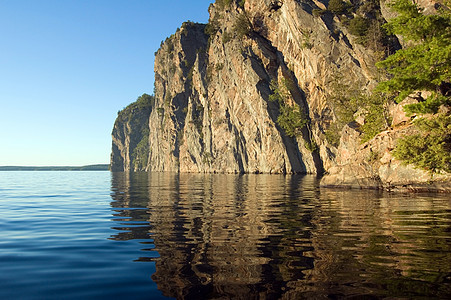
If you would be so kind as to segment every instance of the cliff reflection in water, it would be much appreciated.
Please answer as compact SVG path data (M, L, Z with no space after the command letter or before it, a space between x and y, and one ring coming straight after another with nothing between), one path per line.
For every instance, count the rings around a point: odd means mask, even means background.
M180 299L233 298L289 299L354 296L362 295L378 297L391 296L399 297L432 296L445 298L450 295L451 249L451 204L444 195L393 195L371 191L319 190L314 176L176 174L170 173L112 173L112 203L119 226L113 227L119 231L112 238L119 240L140 239L144 253L137 261L155 261L157 271L151 276L164 295Z

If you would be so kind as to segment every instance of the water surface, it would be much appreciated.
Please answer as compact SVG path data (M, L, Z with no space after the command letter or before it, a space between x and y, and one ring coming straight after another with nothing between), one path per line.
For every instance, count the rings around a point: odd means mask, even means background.
M449 195L429 194L393 194L370 191L320 189L314 176L245 175L217 175L156 173L62 172L0 172L0 299L163 299L167 297L182 299L324 299L358 298L375 299L449 298L451 294L451 205Z

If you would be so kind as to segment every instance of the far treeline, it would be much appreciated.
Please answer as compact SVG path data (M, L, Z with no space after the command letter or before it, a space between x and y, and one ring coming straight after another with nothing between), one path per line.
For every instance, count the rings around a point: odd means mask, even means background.
M0 166L0 171L108 171L109 169L109 164L95 164L97 165L77 166Z

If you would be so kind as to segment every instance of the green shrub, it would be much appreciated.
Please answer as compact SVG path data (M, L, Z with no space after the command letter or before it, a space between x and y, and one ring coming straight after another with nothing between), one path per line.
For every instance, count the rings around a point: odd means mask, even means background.
M390 38L382 27L383 22L379 20L370 20L369 25L365 38L365 46L378 53L374 54L379 55L378 60L384 59L386 54L391 46L390 43L391 43Z
M206 34L211 37L215 35L219 29L220 26L219 21L216 17L215 19L210 20L208 24L206 25L204 30L205 34Z
M381 157L380 158L380 153L378 151L374 151L371 149L370 148L370 152L367 159L368 162L373 163L380 159Z
M181 28L183 29L187 29L192 28L197 24L199 23L195 23L189 20L187 21L182 23L182 24Z
M232 40L233 36L232 34L226 31L225 31L222 36L222 40L223 44L225 44Z
M171 53L174 49L174 43L172 37L173 36L169 37L166 39L167 51L169 53Z
M340 138L340 132L342 128L336 123L332 123L325 131L325 137L326 139L332 146L337 147L339 146Z
M300 130L306 125L307 121L304 115L299 106L295 104L291 106L283 103L280 107L280 113L277 119L277 122L284 131L288 136L292 137L296 136L300 134Z
M173 97L170 92L167 92L164 99L164 104L168 106L168 104L169 106L171 102L173 98Z
M215 67L215 69L217 72L223 69L224 68L224 64L222 63L217 63Z
M351 34L360 37L365 37L367 34L369 27L369 20L360 16L356 16L356 17L350 20L349 22L348 29Z
M415 113L424 114L434 114L438 112L439 107L443 104L449 106L451 105L451 101L450 97L447 97L433 92L430 97L429 97L424 101L417 103L409 104L404 106L404 110L409 116Z
M306 31L303 31L301 32L302 36L302 48L312 49L313 45L311 41L311 33Z
M325 14L328 11L321 9L313 9L312 12L313 16L318 17L319 17Z
M414 123L419 129L419 133L407 136L399 140L393 154L397 158L407 163L411 163L420 168L428 170L433 173L441 170L451 172L451 115L447 114L437 114L441 105L448 111L451 104L450 92L451 64L451 33L449 29L451 25L451 14L448 7L437 10L437 14L423 14L422 9L414 2L407 0L394 0L389 5L396 13L396 17L390 20L383 26L389 33L403 36L407 46L391 55L376 65L385 69L390 75L390 79L379 83L378 90L396 95L396 101L401 101L406 97L416 91L428 91L432 94L422 102L405 106L405 112L422 114L429 113L433 115L428 118L420 118Z
M371 20L367 18L361 16L357 16L347 22L346 27L348 29L349 33L357 37L357 43L361 44L375 51L384 51L387 46L386 44L388 43L387 37L382 27L382 21L375 19Z
M410 42L407 46L393 54L377 64L378 67L383 68L391 75L389 80L380 83L378 89L382 91L397 94L396 100L399 102L412 93L420 90L433 92L433 96L425 100L430 103L417 107L422 110L438 106L432 102L440 101L444 105L449 99L450 89L442 91L443 83L450 83L451 63L451 25L451 16L449 9L438 10L438 14L423 15L417 5L408 0L397 0L392 2L391 7L398 15L383 26L389 33L402 35L406 42ZM448 95L447 97L438 97Z
M338 123L339 123L338 130L341 131L341 129L344 125L353 121L354 119L354 115L359 109L358 103L361 96L361 82L354 82L353 84L344 82L344 77L341 75L335 75L332 83L331 84L331 89L332 91L328 99L329 99L331 103Z
M283 103L288 101L287 100L291 97L290 90L290 89L294 88L293 83L288 80L284 78L283 78L281 82L281 83L280 87L277 79L273 79L270 83L270 88L273 93L269 96L269 100L273 102Z
M203 122L204 108L201 103L195 103L192 108L192 119L191 124L192 122L195 126L201 137L202 139L203 137L203 131L202 133L203 127Z
M178 145L181 146L184 144L184 130L182 129L180 129L177 134L177 137Z
M210 64L207 65L206 72L206 79L207 83L210 83L213 78L214 68L215 70L215 65L214 65L210 63Z
M213 158L212 157L211 153L209 152L204 152L202 155L202 162L205 164L211 164Z
M362 110L364 118L364 123L359 129L363 133L362 142L366 142L383 130L387 128L391 121L389 116L387 104L393 99L381 93L364 94L361 90L360 82L346 84L342 82L342 77L338 76L331 85L333 91L329 99L332 104L336 119L336 123L331 125L326 129L329 131L330 143L334 145L338 144L336 136L339 134L344 125L354 121L354 116L357 111Z
M403 161L408 164L413 164L418 167L434 173L441 171L451 172L451 116L442 114L430 119L424 118L418 119L414 124L419 128L420 133L407 136L399 140L395 148L392 153L394 157Z
M334 14L339 15L346 13L348 6L344 1L340 0L330 0L328 4L327 9Z
M192 88L193 81L193 78L195 66L193 65L192 65L188 72L187 76L187 80L189 83Z
M154 96L148 95L149 94L144 94L140 96L139 96L136 101L134 105L138 107L138 109L143 109L151 107L154 105L155 100Z
M360 96L358 105L364 108L365 112L364 120L364 124L360 128L363 134L362 138L362 142L365 142L371 139L376 135L388 127L391 121L388 111L387 104L391 99L380 93L373 93L368 96Z
M270 88L273 92L269 97L269 101L278 102L280 110L277 120L278 125L281 127L288 136L293 137L299 134L301 129L307 124L307 119L304 114L304 113L298 105L294 103L292 105L288 104L291 98L290 89L294 88L293 83L286 79L283 79L280 87L277 80L272 80L270 84Z
M252 26L246 14L242 13L244 14L241 14L237 17L233 26L233 30L237 36L237 37L241 39L242 38L250 35Z
M230 6L233 1L234 0L216 0L216 2L215 3L222 9L226 9L224 8L230 7Z
M378 18L380 13L380 8L379 1L381 0L365 0L367 1L362 1L359 6L357 12L360 15L364 15L369 16L372 18Z
M311 152L315 152L315 151L319 150L319 146L317 145L315 141L311 141L309 142L305 141L304 144L305 148Z

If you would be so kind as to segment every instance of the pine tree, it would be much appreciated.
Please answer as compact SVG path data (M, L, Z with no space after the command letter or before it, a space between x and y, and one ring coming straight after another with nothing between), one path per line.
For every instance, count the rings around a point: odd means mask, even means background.
M425 15L417 5L409 0L396 0L389 5L397 13L397 17L389 21L384 27L391 34L401 35L408 46L398 51L383 61L377 63L378 67L385 68L392 78L379 84L379 90L384 92L397 93L396 101L401 101L407 96L415 91L429 91L433 94L422 103L411 105L407 108L410 112L429 113L435 113L441 104L450 105L451 85L451 12L448 5L441 5L437 14Z

